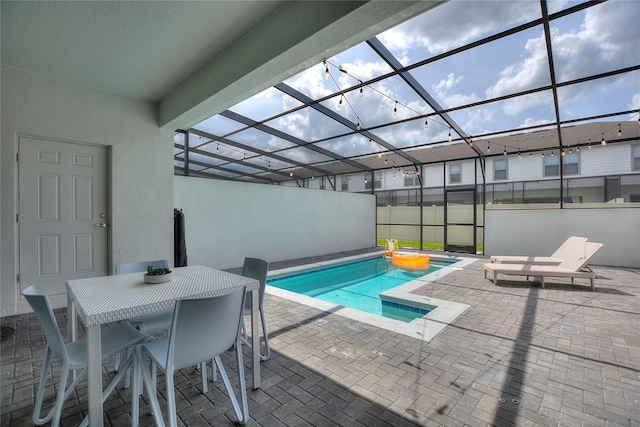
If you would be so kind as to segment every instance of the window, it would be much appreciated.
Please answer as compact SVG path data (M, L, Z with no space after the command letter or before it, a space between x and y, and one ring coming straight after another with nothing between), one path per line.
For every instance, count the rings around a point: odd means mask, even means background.
M375 176L375 188L378 189L382 187L382 173L377 173L373 176ZM372 187L372 183L369 181L368 180L365 184L365 189L366 189L370 190Z
M508 171L508 159L493 160L494 176L494 180L507 180L508 178L507 169Z
M349 183L349 177L345 176L342 176L341 179L341 190L344 191L348 191Z
M547 155L544 159L544 177L555 176L559 176L559 156L555 156Z
M563 170L563 175L575 175L579 174L579 153L569 153L562 156Z
M449 182L452 183L461 183L461 164L453 164L449 165Z
M632 170L640 170L640 144L636 144L631 146L632 154L632 162L633 160L632 166Z
M404 187L420 186L420 184L419 177L415 175L413 176L406 176L404 180Z

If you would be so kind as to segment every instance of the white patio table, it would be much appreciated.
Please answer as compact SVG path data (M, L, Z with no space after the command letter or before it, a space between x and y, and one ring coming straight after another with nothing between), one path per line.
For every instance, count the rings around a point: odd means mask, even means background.
M67 281L69 334L72 340L77 340L76 314L86 327L88 351L88 405L90 426L103 427L102 382L101 343L101 325L134 317L172 309L176 300L186 298L199 298L223 295L245 285L252 293L252 310L251 323L252 331L258 331L259 307L259 284L258 280L200 265L174 268L171 282L159 284L148 284L143 281L143 273L136 273L71 280ZM252 382L254 390L260 386L259 333L252 333Z

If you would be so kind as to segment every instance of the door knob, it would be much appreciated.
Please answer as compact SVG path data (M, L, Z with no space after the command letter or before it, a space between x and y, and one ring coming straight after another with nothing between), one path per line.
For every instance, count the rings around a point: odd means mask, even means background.
M101 228L104 228L108 225L105 223L98 223L94 225Z

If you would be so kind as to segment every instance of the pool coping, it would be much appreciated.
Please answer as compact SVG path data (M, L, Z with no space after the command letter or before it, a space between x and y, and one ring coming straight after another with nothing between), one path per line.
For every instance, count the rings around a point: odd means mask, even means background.
M381 299L417 307L435 308L423 317L414 320L409 323L391 319L335 304L267 285L265 293L309 306L321 310L337 314L347 318L428 342L470 307L469 305L410 293L430 282L434 282L453 271L461 269L477 260L476 259L442 254L430 254L432 260L456 261L452 264L441 268L436 271L417 278L380 294ZM269 271L268 279L277 278L325 267L340 265L383 256L384 252L380 251L331 260L311 263L299 266Z

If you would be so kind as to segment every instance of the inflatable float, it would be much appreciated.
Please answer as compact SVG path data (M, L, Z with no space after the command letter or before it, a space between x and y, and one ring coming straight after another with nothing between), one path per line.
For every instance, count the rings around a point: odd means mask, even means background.
M429 267L429 262L430 258L428 255L420 253L401 253L398 249L398 244L396 239L386 239L385 244L384 257L392 261L392 263L395 267L414 271L427 270Z
M415 271L422 270L427 270L429 267L429 262L430 258L428 255L419 253L395 253L391 259L392 263L395 267L401 268L405 270L411 270Z

